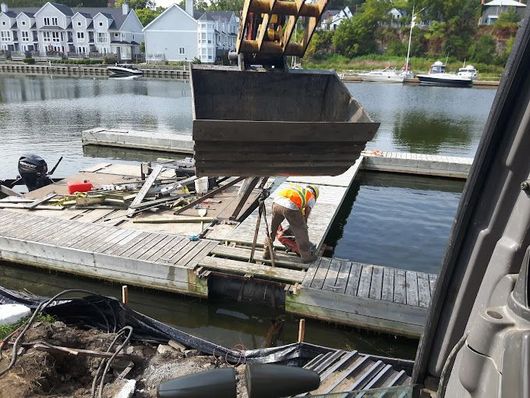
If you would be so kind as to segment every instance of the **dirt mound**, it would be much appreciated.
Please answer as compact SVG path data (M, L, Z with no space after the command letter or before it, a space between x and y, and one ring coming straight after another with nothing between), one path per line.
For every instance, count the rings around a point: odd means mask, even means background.
M61 322L47 323L36 322L26 333L14 367L0 378L0 398L52 397L57 398L69 397L90 398L92 394L92 384L107 349L117 334L105 333L94 329L86 330L70 327ZM105 379L104 397L112 397L120 391L128 380L135 380L135 397L142 398L156 397L156 390L160 383L177 377L227 365L220 358L199 355L195 350L188 350L184 347L176 345L163 345L133 342L124 347L121 355L112 361L109 371ZM11 345L1 351L0 371L6 368L11 360ZM246 397L245 388L239 382L238 393L239 397ZM240 376L244 370L244 366L237 367Z

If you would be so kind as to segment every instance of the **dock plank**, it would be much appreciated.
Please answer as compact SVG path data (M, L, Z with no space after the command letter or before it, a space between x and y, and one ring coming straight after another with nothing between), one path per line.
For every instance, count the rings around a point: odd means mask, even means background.
M394 298L394 268L385 267L383 275L382 294L381 299L387 301L393 302Z
M368 298L370 293L370 289L373 269L373 265L363 265L362 268L357 294L359 297L363 297Z
M199 261L199 265L209 269L244 275L250 275L261 278L276 280L284 282L299 283L303 280L305 272L294 270L290 270L278 267L272 267L263 265L246 263L234 260L220 259L208 256Z
M397 269L395 271L394 295L394 303L407 304L406 293L406 283L405 270Z
M341 264L340 260L333 258L331 261L326 277L324 281L323 288L324 290L328 290L335 291L335 287L340 269L341 268Z
M406 301L408 305L419 306L418 291L418 280L417 273L413 271L406 271L406 297L407 301Z
M247 261L250 259L251 249L239 247L235 247L224 245L218 245L213 249L212 253L219 257L225 257L243 261ZM289 268L302 269L307 269L308 265L302 263L300 258L294 255L290 255L275 251L275 264L288 266ZM263 251L258 248L255 252L254 259L261 262L269 263L272 261L262 259Z
M431 298L433 297L436 285L437 279L437 275L433 274L429 274L429 284L430 286Z
M431 298L429 283L429 276L428 274L417 272L418 292L418 298L419 306L423 307L428 308L430 304Z
M351 268L352 268L352 263L346 260L338 260L342 263L341 264L340 270L338 275L335 287L335 292L339 293L344 294L346 289Z
M362 269L362 265L358 263L354 262L351 263L351 268L347 286L346 289L345 294L349 296L355 296L357 295L360 278L361 273Z
M321 258L319 264L318 269L310 285L312 288L321 289L322 289L331 263L330 259L326 258Z
M381 299L382 295L383 272L383 268L378 266L374 266L373 269L369 297L377 300Z

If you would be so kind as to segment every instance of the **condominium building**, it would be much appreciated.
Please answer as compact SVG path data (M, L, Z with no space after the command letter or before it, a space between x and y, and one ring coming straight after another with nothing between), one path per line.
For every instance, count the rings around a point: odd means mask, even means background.
M186 0L185 10L175 4L169 7L159 16L144 28L146 61L190 61L197 59L204 63L212 63L227 56L228 51L235 49L235 45L239 26L239 20L235 13L231 11L205 12L193 11L193 0Z
M140 44L143 40L143 27L135 12L125 4L120 8L71 8L61 4L49 2L39 8L9 8L3 2L0 6L0 50L11 52L29 52L42 56L52 55L71 56L99 56L114 53L119 60L130 60L140 52Z

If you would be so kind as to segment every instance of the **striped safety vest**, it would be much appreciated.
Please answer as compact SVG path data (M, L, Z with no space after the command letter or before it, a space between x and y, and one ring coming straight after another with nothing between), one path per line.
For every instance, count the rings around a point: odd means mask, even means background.
M297 208L303 211L309 201L314 198L313 194L310 190L300 186L296 184L290 184L290 186L285 188L281 190L277 193L277 197L281 197L289 199Z

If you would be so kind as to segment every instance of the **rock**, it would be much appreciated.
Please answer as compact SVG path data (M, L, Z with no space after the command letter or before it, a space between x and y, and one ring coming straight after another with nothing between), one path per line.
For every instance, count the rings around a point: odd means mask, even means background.
M173 348L178 351L183 352L186 350L186 347L183 345L173 340L170 340L167 344Z
M119 387L116 387L112 390L114 390L112 397L115 398L128 398L132 397L135 391L136 384L136 380L127 379L123 379L120 384Z
M52 326L55 328L66 328L66 324L64 322L58 321L54 321L56 322L53 322Z
M161 355L168 355L174 352L174 350L171 346L167 345L160 344L157 348L157 353Z

